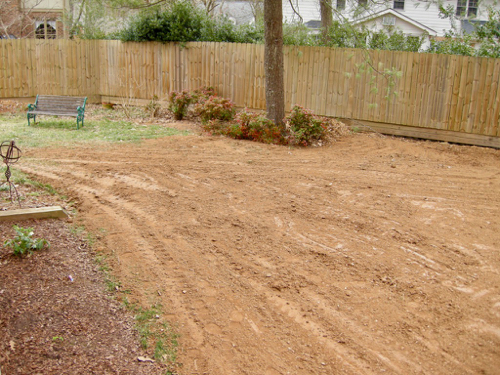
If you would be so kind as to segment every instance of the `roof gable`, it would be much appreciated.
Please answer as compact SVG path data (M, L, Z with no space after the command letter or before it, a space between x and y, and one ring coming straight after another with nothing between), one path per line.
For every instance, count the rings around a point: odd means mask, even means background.
M387 16L392 16L399 20L400 25L403 24L407 24L410 28L418 30L421 33L425 32L429 34L434 36L438 34L437 31L397 11L393 9L386 9L379 12L375 13L363 18L353 21L354 25L359 25L366 24L370 22L375 22L380 19L381 20Z

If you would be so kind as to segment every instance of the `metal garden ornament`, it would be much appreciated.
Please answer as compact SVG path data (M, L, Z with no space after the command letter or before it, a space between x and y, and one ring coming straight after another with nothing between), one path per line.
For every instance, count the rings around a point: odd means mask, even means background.
M20 197L15 184L10 181L10 178L12 174L10 170L10 165L14 164L20 159L21 155L21 151L16 145L15 147L15 143L12 139L11 141L4 141L0 146L0 156L6 166L5 176L6 178L6 182L2 183L0 187L8 183L11 202L13 201L13 197L12 188L14 189L20 208L21 206Z

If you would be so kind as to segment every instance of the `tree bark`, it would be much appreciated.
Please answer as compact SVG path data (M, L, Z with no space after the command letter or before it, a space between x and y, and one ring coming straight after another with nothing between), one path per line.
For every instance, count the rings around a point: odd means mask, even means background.
M282 127L285 114L284 105L284 77L283 50L283 30L282 26L283 20L282 0L264 0L265 45L265 62L266 110L266 117L273 121L277 126Z
M332 25L333 19L332 4L332 0L320 0L320 13L321 19L322 35L325 40L329 39L328 38L328 31L329 29Z

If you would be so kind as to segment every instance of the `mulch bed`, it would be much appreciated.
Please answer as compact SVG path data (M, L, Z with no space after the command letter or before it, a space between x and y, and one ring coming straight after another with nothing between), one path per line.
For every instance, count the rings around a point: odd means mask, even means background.
M107 291L103 274L94 260L95 255L83 240L71 232L66 220L47 219L18 222L0 222L0 374L166 374L167 366L137 359L152 356L141 348L132 313L114 299L112 293ZM15 257L11 248L3 246L4 242L17 236L12 225L17 224L24 228L31 227L34 231L34 237L49 240L50 247L36 252L30 257ZM19 186L23 208L65 204L57 201L57 197L44 194L32 195L34 187ZM0 191L0 210L20 208L16 202L10 202L8 191Z

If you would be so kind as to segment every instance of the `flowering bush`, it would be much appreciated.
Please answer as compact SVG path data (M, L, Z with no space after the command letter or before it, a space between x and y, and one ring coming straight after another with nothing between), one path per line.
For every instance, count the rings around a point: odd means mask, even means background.
M290 115L285 118L285 122L287 127L287 136L288 142L286 143L305 146L310 145L324 137L326 133L328 125L327 121L323 120L316 116L310 111L300 106L296 105L292 109Z
M208 121L218 119L216 120L228 121L232 120L235 114L235 109L234 104L231 100L224 98L216 96L211 96L202 102L197 104L195 111L200 117L203 123L207 123Z
M285 117L286 127L276 125L272 120L266 118L264 114L250 112L246 109L238 113L235 118L235 105L231 100L217 96L213 87L203 87L190 92L185 90L180 93L172 92L169 97L170 104L169 108L174 114L176 119L181 120L187 112L189 105L193 104L195 114L201 118L202 128L209 133L216 135L223 135L238 139L247 139L270 144L285 144L305 146L320 144L322 139L328 141L336 138L330 135L340 136L343 128L333 124L332 120L324 119L314 115L311 111L297 105L293 107L289 116Z
M168 109L173 113L176 120L182 120L185 115L186 115L188 108L191 103L193 99L191 94L186 90L181 91L183 92L176 92L174 91L169 94L169 104Z
M204 122L203 127L204 130L209 132L212 134L223 135L238 139L245 139L257 141L270 144L280 144L284 143L285 139L282 134L282 130L272 121L266 118L265 115L248 111L245 109L236 115L235 121L225 121L222 119L211 119Z
M193 103L195 102L199 104L203 103L207 100L212 96L218 96L214 88L209 86L205 86L207 87L202 87L195 90L191 92L192 100L193 98Z
M281 129L271 120L267 118L262 114L249 112L245 109L236 116L236 121L242 133L242 138L263 142L264 143L281 144L284 140Z

